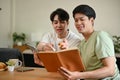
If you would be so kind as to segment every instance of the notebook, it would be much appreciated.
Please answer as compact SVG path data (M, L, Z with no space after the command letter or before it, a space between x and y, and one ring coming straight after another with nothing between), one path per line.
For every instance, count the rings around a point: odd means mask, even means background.
M68 50L56 51L50 51L40 52L37 54L39 58L43 63L48 72L56 72L59 70L57 69L61 67L61 66L66 68L71 71L85 71L85 68L82 61L79 50L77 49L66 49Z

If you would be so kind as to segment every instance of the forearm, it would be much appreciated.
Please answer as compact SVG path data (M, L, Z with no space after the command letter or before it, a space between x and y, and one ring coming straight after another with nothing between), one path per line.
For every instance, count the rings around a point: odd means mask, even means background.
M79 76L81 79L88 79L86 78L93 79L99 79L111 76L113 76L115 72L115 70L107 67L104 67L93 71L89 71L80 73Z
M103 64L104 65L100 68L89 71L81 72L77 72L79 71L72 72L63 67L61 67L59 71L60 71L60 73L68 79L74 80L75 79L101 79L109 77L114 75L115 73L115 57L109 57L105 58L101 60Z
M32 54L34 55L34 62L39 65L44 66L41 60L40 59L39 57L38 59L37 53Z
M38 51L43 51L44 47L44 45L47 43L41 42L40 42L37 47Z

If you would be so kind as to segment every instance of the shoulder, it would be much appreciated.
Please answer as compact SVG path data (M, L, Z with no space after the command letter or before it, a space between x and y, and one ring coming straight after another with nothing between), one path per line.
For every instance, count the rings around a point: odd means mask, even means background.
M110 33L109 33L105 31L97 31L97 36L102 37L111 37Z
M70 36L75 37L80 39L80 37L78 35L71 31L70 30L68 36Z
M47 32L42 35L44 36L55 36L55 32L53 31L49 31L51 32Z
M48 33L44 33L41 39L41 42L49 42L53 40L54 38L55 40L56 34L53 32L46 32Z
M99 35L108 35L109 33L105 31L97 31Z
M53 32L47 32L43 34L41 38L41 41L49 40L48 41L55 38L56 36L57 35Z
M97 31L97 38L101 39L105 41L110 40L112 40L112 36L110 35L111 34L105 31Z

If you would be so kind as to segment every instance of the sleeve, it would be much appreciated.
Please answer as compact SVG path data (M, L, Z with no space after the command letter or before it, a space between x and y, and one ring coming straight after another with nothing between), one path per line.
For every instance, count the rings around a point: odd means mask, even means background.
M40 41L41 42L49 43L50 37L49 33L45 33L45 35L44 33Z
M114 47L112 38L107 32L101 31L100 31L97 36L96 41L96 46L95 50L96 54L99 59L111 56L114 56Z

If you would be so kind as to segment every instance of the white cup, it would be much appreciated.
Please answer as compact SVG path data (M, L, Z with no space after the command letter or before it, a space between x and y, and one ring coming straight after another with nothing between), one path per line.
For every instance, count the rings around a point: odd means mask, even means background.
M21 61L18 59L9 59L9 61L13 61L15 64L15 68L21 67L22 65L22 61Z
M8 71L14 71L15 66L8 66Z

